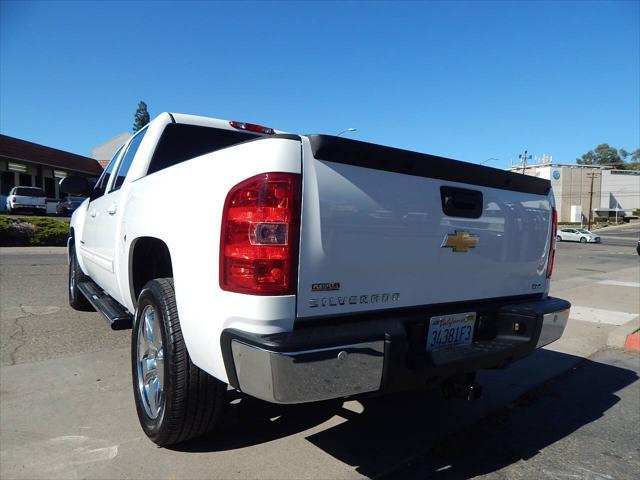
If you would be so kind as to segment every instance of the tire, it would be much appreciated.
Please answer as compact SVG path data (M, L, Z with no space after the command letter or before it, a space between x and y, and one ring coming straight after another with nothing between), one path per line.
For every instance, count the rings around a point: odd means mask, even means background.
M88 280L88 278L82 271L78 263L74 244L72 244L70 253L68 279L68 297L69 305L74 309L80 311L93 311L95 310L91 304L78 288L78 283Z
M226 384L216 379L194 365L190 358L183 339L176 304L172 278L159 278L148 282L140 293L133 325L131 354L133 387L136 408L140 424L146 435L160 447L183 442L211 432L219 421L226 392ZM154 389L158 393L149 396Z
M586 243L587 241L585 237L581 237L580 239L580 243Z
M557 235L557 241L560 242L562 241L562 237L559 235Z

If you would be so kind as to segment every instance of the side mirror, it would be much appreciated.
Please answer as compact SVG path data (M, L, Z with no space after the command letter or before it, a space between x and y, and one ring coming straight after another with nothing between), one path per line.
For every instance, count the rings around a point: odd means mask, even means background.
M91 189L89 183L85 177L72 176L61 179L59 183L60 190L64 193L74 195L89 195Z

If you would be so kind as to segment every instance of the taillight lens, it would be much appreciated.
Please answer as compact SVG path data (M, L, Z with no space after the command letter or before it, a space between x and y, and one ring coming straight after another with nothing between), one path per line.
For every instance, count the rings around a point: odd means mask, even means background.
M548 259L547 270L547 278L551 277L553 271L555 254L557 237L557 212L554 206L552 209L552 227L551 232L550 247Z
M244 122L234 121L230 121L229 124L233 127L237 129L249 131L257 133L273 135L275 132L273 128L267 127L260 125Z
M17 202L16 201L16 196L12 196L11 201L13 203Z
M222 218L220 259L220 285L223 290L258 295L279 295L294 294L296 290L300 217L301 189L300 175L288 173L266 173L251 178L235 186L227 195Z

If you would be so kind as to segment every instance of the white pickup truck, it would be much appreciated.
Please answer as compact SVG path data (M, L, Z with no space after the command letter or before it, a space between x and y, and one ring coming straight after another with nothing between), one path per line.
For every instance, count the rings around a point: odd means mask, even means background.
M134 398L144 433L160 446L180 442L211 431L221 417L227 385L254 397L276 403L298 403L443 385L444 393L478 397L474 374L478 369L504 367L562 336L569 313L569 302L548 296L555 249L556 217L550 181L435 156L325 135L293 135L252 124L164 112L129 140L116 154L94 187L78 176L61 180L62 191L90 196L72 216L69 243L69 300L72 308L99 310L115 328L132 328L131 358Z

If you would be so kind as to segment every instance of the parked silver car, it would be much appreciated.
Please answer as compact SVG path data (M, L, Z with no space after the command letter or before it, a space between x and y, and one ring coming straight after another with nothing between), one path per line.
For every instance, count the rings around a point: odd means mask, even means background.
M18 186L12 188L6 200L6 208L8 213L17 213L21 211L26 211L34 213L46 213L46 197L45 193L42 189L37 187Z
M576 241L582 243L600 243L601 240L600 237L589 231L585 229L579 228L563 228L558 230L557 235L557 241Z

